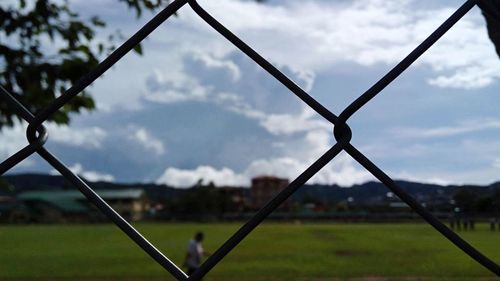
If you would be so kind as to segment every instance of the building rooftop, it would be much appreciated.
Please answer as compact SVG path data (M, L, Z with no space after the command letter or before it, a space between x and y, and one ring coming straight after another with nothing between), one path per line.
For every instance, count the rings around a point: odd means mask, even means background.
M274 181L281 180L279 181L283 180L287 180L288 179L280 178L275 176L267 175L261 175L259 176L254 177L253 176L252 181L257 180L276 180Z
M31 200L35 199L42 200L72 200L85 199L85 197L80 191L76 190L69 190L47 191L39 191L32 191L24 192L18 195L18 199L23 200ZM144 195L144 190L140 189L126 189L122 190L95 190L96 193L104 199L137 199Z
M66 212L79 213L88 211L88 203L85 199L85 197L79 190L63 190L53 191L47 190L49 191L32 191L24 192L18 195L18 199L21 201L44 201ZM96 190L96 193L105 200L128 199L138 199L142 197L145 192L141 189L126 189L124 190Z

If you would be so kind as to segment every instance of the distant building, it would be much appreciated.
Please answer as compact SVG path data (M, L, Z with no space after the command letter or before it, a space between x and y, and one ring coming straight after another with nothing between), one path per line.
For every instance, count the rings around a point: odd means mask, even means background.
M284 179L272 176L260 176L252 179L251 191L251 195L252 207L255 209L259 209L262 207L273 198L282 190L287 187L289 183L288 179ZM290 203L284 202L281 208L288 208Z
M82 193L76 190L61 190L57 191L32 191L24 192L18 195L18 200L23 203L30 212L32 221L43 222L85 221L101 221L105 219L92 203L86 199ZM96 190L96 193L103 199L117 212L123 217L130 221L137 221L142 219L148 208L145 192L141 189L126 189L122 190Z
M249 202L250 194L250 189L243 187L223 186L218 188L218 190L223 197L224 198L223 203L223 211L226 213L241 213L246 211L251 208L251 202Z
M0 194L0 222L15 222L17 221L22 222L26 222L26 214L23 210L22 205L17 201L15 197L8 195Z

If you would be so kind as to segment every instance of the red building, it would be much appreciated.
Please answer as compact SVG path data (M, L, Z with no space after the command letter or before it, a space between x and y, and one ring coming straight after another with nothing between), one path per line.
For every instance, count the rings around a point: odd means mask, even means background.
M253 208L258 209L262 207L273 198L282 190L287 187L289 183L288 179L284 179L272 176L259 176L252 179L251 192L251 199ZM281 208L288 208L287 200L282 204Z

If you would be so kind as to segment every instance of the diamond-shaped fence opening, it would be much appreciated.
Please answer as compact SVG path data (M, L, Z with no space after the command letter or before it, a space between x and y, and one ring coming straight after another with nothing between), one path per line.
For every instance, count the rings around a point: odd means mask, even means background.
M37 153L83 193L87 199L91 202L139 246L167 271L178 280L200 280L267 217L295 192L342 151L347 153L385 185L446 238L483 266L500 277L500 266L465 241L443 224L423 207L411 196L402 189L387 175L350 143L352 133L346 121L401 74L456 23L477 4L490 18L500 20L499 14L490 0L468 0L461 6L429 36L406 57L369 89L355 100L338 115L334 114L294 83L285 75L215 19L194 0L175 0L153 18L93 70L83 77L48 106L35 115L30 112L16 99L0 86L1 95L18 115L28 123L27 136L29 144L4 161L0 165L0 176L32 154ZM332 135L336 140L336 144L327 151L301 174L264 206L203 263L197 271L188 276L175 264L158 250L114 210L83 181L43 146L49 135L43 124L48 118L81 92L110 68L159 26L180 9L187 5L210 26L238 48L325 119L332 123Z

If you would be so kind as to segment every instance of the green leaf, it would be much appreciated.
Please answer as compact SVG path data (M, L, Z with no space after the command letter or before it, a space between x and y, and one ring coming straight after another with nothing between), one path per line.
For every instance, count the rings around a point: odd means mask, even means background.
M133 50L140 55L144 54L143 53L143 52L141 44L139 44L135 46Z
M91 19L92 24L99 27L104 27L106 26L105 22L100 19L99 17L95 16L94 15Z

